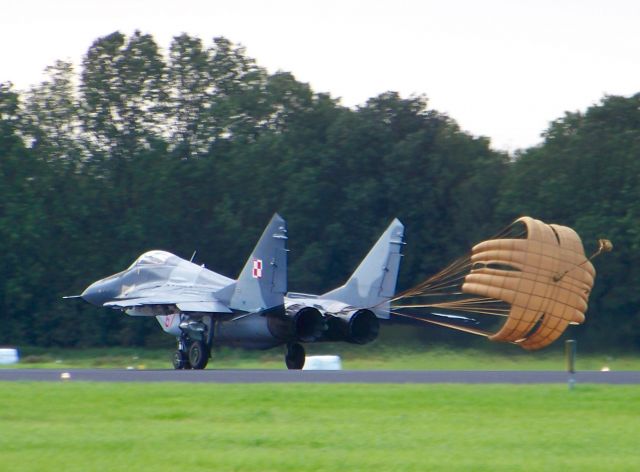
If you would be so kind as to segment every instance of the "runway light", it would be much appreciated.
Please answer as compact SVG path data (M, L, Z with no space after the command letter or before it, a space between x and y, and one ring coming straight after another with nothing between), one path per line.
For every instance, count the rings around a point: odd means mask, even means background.
M611 369L607 366L603 366L601 369L601 372L609 372L610 370Z
M60 374L60 379L63 380L70 380L71 378L71 374L68 372L64 372Z

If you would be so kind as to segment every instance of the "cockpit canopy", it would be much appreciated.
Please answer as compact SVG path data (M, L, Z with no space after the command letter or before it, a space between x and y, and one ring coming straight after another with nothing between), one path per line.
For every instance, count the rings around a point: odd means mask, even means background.
M131 269L135 267L145 266L160 265L176 265L177 260L178 258L174 255L168 252L159 250L153 250L145 253L138 257L128 269ZM172 258L174 263L171 262Z

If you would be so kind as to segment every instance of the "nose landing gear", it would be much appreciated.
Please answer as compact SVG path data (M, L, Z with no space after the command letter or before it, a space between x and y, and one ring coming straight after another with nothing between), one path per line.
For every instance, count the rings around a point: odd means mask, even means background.
M191 369L191 365L189 363L186 353L183 351L178 349L174 353L172 358L174 369L178 370L187 369Z
M193 341L189 348L188 355L189 362L191 365L192 369L196 369L200 370L205 368L208 362L209 358L209 350L206 344L202 341Z

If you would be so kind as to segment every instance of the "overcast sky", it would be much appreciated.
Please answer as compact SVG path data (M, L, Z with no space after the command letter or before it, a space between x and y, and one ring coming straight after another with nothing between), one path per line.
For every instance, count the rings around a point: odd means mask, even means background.
M11 81L21 91L41 81L44 68L60 58L79 64L93 40L118 30L128 35L137 29L152 35L165 52L174 36L184 32L201 38L207 46L216 35L246 46L247 54L271 72L283 70L292 72L298 80L309 83L315 92L328 92L348 106L356 106L387 90L396 90L406 97L412 94L426 94L431 108L447 113L471 134L491 137L493 147L512 151L539 143L541 133L566 111L584 110L607 94L630 95L640 91L640 0L328 0L316 1L294 0L4 0L0 14L0 82Z

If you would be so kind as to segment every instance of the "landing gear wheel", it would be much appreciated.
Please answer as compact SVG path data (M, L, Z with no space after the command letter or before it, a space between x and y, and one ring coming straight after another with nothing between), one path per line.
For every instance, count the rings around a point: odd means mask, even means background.
M180 350L175 350L173 357L173 363L174 369L178 370L185 369L190 369L191 367L189 361L185 352Z
M204 342L202 341L194 341L189 348L188 357L189 362L192 368L200 370L205 368L208 362L209 356L209 352Z
M302 369L305 363L305 351L302 345L298 343L292 343L287 346L287 352L285 356L285 361L286 365L289 370L298 370Z

